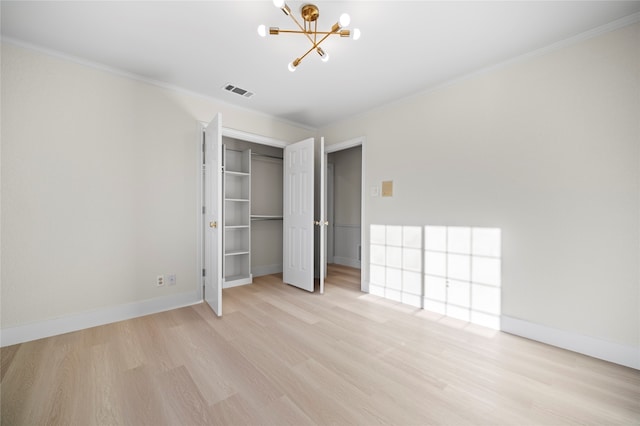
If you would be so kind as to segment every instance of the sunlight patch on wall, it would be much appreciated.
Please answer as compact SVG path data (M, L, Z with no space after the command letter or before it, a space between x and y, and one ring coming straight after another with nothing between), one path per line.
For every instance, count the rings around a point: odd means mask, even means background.
M501 284L501 230L497 228L430 226L401 226L372 224L370 228L370 293L465 321L500 330Z
M371 225L370 239L371 243L370 258L370 293L413 306L422 307L422 228L415 226L397 226Z
M501 283L501 230L496 228L486 228L425 226L424 231L425 238L424 273L424 294L423 305L424 309L473 323L496 329L500 329Z

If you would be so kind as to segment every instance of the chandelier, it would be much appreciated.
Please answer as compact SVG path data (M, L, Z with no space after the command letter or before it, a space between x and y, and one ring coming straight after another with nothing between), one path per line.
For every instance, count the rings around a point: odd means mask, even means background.
M311 52L315 50L318 54L323 62L328 61L329 55L319 45L330 36L335 35L356 40L360 39L360 31L357 29L350 30L345 28L350 24L350 17L347 13L343 13L335 24L331 27L330 31L318 31L317 26L317 21L319 17L319 10L317 6L313 4L304 4L301 8L300 12L303 22L302 26L299 21L291 12L291 10L284 0L273 0L274 5L285 13L285 15L290 16L299 29L297 30L283 30L277 27L270 27L268 33L271 35L278 35L282 33L304 34L311 43L311 47L302 55L293 60L288 66L289 71L294 72L303 59ZM262 37L267 36L267 27L261 24L258 28L258 34Z

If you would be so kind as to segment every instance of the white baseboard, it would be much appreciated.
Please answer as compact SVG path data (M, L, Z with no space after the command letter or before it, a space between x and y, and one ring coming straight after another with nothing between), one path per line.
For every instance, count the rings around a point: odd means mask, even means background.
M501 316L501 330L505 332L541 342L621 365L640 370L640 347L634 347L611 342L591 337L556 329L546 326L507 316Z
M283 264L273 264L271 265L264 265L256 266L252 267L252 275L255 277L273 274L282 273L283 269Z
M354 268L361 269L361 263L359 260L345 257L334 256L333 261L333 263L345 266L353 267Z
M44 321L13 327L3 328L0 332L0 347L12 345L71 332L134 318L196 304L202 301L201 293L197 292L182 293L155 298L137 302L103 308L93 311L80 313Z

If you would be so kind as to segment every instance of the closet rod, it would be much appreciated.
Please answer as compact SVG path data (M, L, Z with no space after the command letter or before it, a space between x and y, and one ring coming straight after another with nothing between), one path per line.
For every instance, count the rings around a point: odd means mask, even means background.
M281 216L277 216L257 215L252 215L251 218L251 220L283 220L283 217Z
M276 159L283 160L283 157L276 156L272 155L259 153L255 152L251 152L252 157L253 156L257 156L271 158ZM226 150L230 151L239 152L243 152L243 150L231 148L226 148Z
M280 157L267 154L263 154L254 152L252 152L251 155L254 156L264 157L276 159L282 160L283 158L284 157Z

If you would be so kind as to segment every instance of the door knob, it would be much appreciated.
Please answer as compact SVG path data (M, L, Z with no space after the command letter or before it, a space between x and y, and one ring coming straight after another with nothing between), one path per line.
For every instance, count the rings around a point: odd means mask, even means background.
M210 228L217 228L217 222L215 221L211 221L209 224Z

